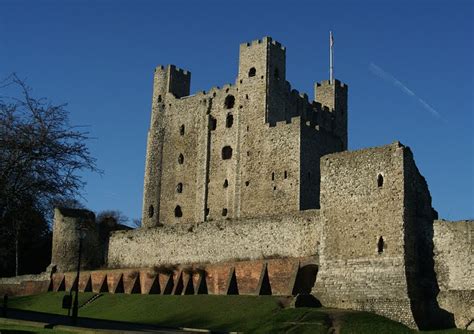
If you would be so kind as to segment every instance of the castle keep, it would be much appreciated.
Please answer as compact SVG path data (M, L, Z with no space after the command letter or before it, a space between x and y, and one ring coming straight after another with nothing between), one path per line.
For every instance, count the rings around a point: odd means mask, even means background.
M473 221L450 222L439 220L432 206L427 183L417 168L410 148L398 142L383 146L348 152L348 86L337 80L315 83L313 100L293 89L286 80L286 50L279 42L266 38L240 45L238 74L234 84L190 95L191 73L173 66L159 66L155 69L150 127L148 132L143 201L142 228L99 233L89 212L59 209L55 212L52 264L58 269L45 284L51 290L66 290L78 283L81 290L135 293L187 294L258 294L291 295L312 293L324 306L371 311L404 323L413 328L425 328L455 324L462 329L473 325L474 305ZM77 225L88 225L84 269L77 281L74 273L78 240ZM4 281L0 286L15 285Z
M259 41L240 45L239 69L235 85L230 85L189 96L191 74L173 66L159 67L155 69L151 123L148 138L143 207L143 227L153 227L162 224L188 223L230 218L241 219L266 216L319 208L319 158L325 154L347 150L347 86L337 81L330 83L326 81L316 85L316 101L309 102L306 95L301 95L290 87L286 80L285 65L286 49L269 37Z

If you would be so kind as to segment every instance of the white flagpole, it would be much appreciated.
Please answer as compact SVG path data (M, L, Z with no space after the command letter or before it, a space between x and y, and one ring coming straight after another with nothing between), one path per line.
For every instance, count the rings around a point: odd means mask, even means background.
M330 83L333 84L334 82L334 74L333 61L334 63L333 54L334 56L333 47L333 43L334 45L333 39L333 35L331 30L330 32L330 69Z

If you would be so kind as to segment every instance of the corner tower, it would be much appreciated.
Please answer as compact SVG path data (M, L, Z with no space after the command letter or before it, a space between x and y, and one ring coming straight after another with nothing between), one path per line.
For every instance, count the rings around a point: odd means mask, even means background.
M333 116L334 123L333 130L336 135L341 138L343 145L343 150L348 150L348 117L347 113L348 109L348 86L336 79L332 83L329 79L315 84L315 100L323 106L328 107Z
M270 37L265 37L260 40L256 40L249 43L240 44L238 80L243 91L254 91L258 90L262 95L260 101L264 111L263 115L257 115L258 118L263 117L264 123L274 123L278 121L285 120L285 105L286 101L283 93L286 86L286 48L282 46L279 42L275 41ZM262 107L255 110L261 111Z
M163 148L165 125L164 118L166 111L166 101L170 99L178 98L189 95L190 89L190 85L191 73L180 69L172 65L165 66L159 66L155 69L150 127L148 133L144 185L144 189L142 215L142 227L153 227L159 225L159 218L161 187L162 170Z

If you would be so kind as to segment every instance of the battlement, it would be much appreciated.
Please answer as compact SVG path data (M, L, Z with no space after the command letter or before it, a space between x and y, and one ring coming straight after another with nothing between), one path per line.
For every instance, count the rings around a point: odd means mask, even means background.
M330 80L323 80L319 82L316 83L316 87L325 86L332 86L332 85L340 87L346 89L348 88L347 84L344 83L336 79L334 79L334 84L331 83Z
M160 71L168 71L171 73L179 74L185 76L190 76L191 74L188 70L182 69L172 64L171 64L164 66L165 65L160 65L156 66L155 71L155 72Z
M241 48L250 47L263 44L270 44L275 46L283 51L287 50L286 49L280 42L273 40L271 37L267 36L266 36L261 39L253 40L251 42L241 43L240 46Z

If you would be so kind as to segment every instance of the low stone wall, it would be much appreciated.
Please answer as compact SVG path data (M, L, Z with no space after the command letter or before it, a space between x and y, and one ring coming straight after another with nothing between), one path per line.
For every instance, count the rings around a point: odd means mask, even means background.
M25 275L13 277L5 278L0 278L0 297L6 294L10 296L17 296L32 295L42 293L47 291L50 284L51 273L46 272L36 275Z
M319 210L310 210L284 216L237 220L208 221L196 224L178 224L153 228L114 232L110 237L109 243L108 260L108 268L152 267L162 265L179 265L195 263L216 263L243 260L254 260L258 259L315 256L318 252L318 244L320 233Z
M293 258L289 259L272 259L186 266L160 266L152 268L136 268L89 271L82 271L79 280L79 291L85 291L119 293L164 294L182 295L191 294L211 294L224 295L229 294L252 295L262 295L266 294L279 295L292 295L310 289L307 285L308 280L300 275L301 269L316 265L316 258ZM68 291L75 285L76 273L70 272L66 273L55 273L51 280L50 291Z

